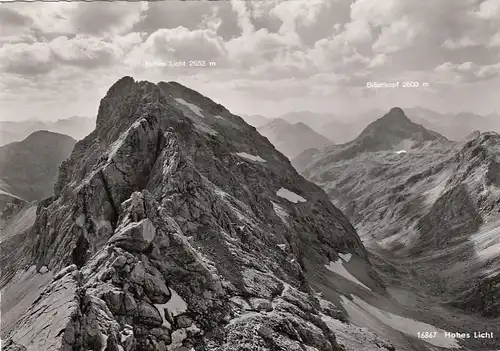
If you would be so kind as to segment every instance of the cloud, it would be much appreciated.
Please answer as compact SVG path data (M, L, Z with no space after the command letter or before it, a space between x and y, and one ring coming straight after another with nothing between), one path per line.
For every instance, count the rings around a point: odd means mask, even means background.
M441 0L437 1L391 0L300 0L292 1L271 0L263 2L243 1L186 1L115 3L91 2L4 4L0 8L0 69L1 101L10 101L8 109L27 115L30 110L19 107L24 104L23 96L30 96L33 101L56 100L62 105L68 101L78 101L76 105L86 111L94 111L100 97L114 81L124 74L147 80L179 80L235 108L253 109L262 108L271 112L309 106L325 109L356 109L378 101L424 99L455 107L457 99L467 105L465 90L480 86L485 103L498 106L498 102L488 92L498 79L500 55L500 35L498 31L500 0ZM364 88L367 81L391 81L396 80L417 80L430 83L432 88L410 91L375 91ZM169 60L200 60L216 62L216 68L177 68L145 67L145 61L161 62ZM58 111L44 104L46 113L51 114ZM7 105L0 105L2 113Z
M417 23L410 21L408 17L404 17L393 22L388 26L382 28L381 33L377 40L372 47L375 52L384 53L390 53L399 51L412 46L414 41L423 27L423 23Z
M444 48L452 50L457 49L472 47L477 46L482 44L473 40L469 37L465 36L457 40L451 39L447 39L444 41L442 45Z
M490 80L499 76L500 76L500 63L489 65L480 66L472 62L466 62L459 64L454 64L450 62L447 62L436 67L434 71L437 75L437 81L451 84L472 83Z
M126 62L132 65L142 66L147 61L154 61L163 62L171 60L177 60L186 61L196 60L213 61L223 67L226 55L224 44L221 39L214 30L206 29L190 30L184 27L178 27L174 29L160 29L149 36L144 42L133 49L128 57Z
M103 40L93 37L79 35L72 38L60 36L48 42L23 43L5 44L0 47L0 67L3 72L24 75L30 77L48 73L55 69L59 69L65 65L75 66L86 69L94 69L100 67L105 67L122 62L126 52L135 42L139 41L138 35L132 34L116 38L116 42Z
M361 43L370 42L372 39L372 28L368 22L364 20L355 20L355 21L344 24L344 31L342 34L343 38L349 42L354 44Z
M37 75L48 72L53 69L53 58L51 48L45 43L34 43L32 44L20 43L14 44L5 44L0 47L0 67L4 72L22 75L31 76Z
M72 23L73 27L78 33L95 34L97 35L105 33L120 34L132 29L136 23L138 23L144 16L144 12L148 9L148 4L140 2L135 3L119 2L106 3L92 2L83 2L78 4L77 8L72 14Z
M320 14L328 7L329 1L323 0L310 0L306 2L298 1L279 2L270 12L270 15L280 19L282 21L282 25L280 29L281 32L295 31L296 27L309 27L315 24Z
M33 23L29 17L22 14L7 6L2 6L0 9L0 23L2 27L21 27L30 25Z
M500 1L496 0L488 0L481 2L479 6L479 10L476 13L479 18L493 20L500 20Z

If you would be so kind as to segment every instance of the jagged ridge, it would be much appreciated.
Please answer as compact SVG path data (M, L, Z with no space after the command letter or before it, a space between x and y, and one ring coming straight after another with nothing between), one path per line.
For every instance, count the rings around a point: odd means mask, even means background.
M313 293L305 276L306 272L319 269L331 260L337 260L339 252L350 252L368 263L366 251L353 228L343 214L331 204L324 192L298 175L288 160L250 126L220 105L177 83L137 82L126 76L112 86L100 104L96 130L76 145L70 158L62 164L54 195L39 205L36 222L30 235L34 243L32 261L40 272L59 272L8 336L15 345L37 346L41 351L51 345L59 350L66 347L119 350L179 350L196 346L209 350L268 350L273 349L302 350L305 345L312 350L340 350L334 335L322 319L325 314L335 318L344 318L339 310ZM33 327L36 308L54 308L53 296L62 288L65 312ZM276 195L281 187L302 196L306 202L293 202ZM55 325L49 339L41 332L48 323Z

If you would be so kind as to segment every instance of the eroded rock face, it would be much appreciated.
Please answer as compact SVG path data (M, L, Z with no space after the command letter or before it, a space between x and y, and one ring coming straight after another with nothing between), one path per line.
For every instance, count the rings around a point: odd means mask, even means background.
M324 192L298 175L288 160L250 126L220 105L176 83L135 82L127 76L115 84L101 103L95 131L76 145L71 157L62 165L54 196L41 204L30 238L34 241L32 263L58 273L30 309L43 310L52 302L45 302L60 290L68 304L55 307L61 329L54 329L53 350L80 349L105 350L295 350L342 350L332 331L322 319L326 315L340 319L342 313L317 296L308 284L305 273L338 258L338 251L349 252L368 262L366 251L353 228L343 214L331 204ZM30 350L50 349L38 342L46 331L30 327L36 322L26 313L6 338ZM279 188L285 188L307 201L295 203L277 195ZM241 153L258 156L267 162L242 157ZM26 328L31 330L30 338L20 336Z

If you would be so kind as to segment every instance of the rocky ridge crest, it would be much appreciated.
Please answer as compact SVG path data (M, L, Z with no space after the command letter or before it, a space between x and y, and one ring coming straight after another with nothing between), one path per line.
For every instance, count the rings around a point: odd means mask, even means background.
M323 191L297 174L287 159L243 120L207 98L175 82L154 84L124 77L110 88L100 105L96 129L87 137L77 143L69 159L61 165L53 196L42 201L37 210L37 218L21 251L32 250L31 259L18 258L19 265L2 274L2 290L15 292L26 286L32 287L10 307L8 293L4 318L11 321L9 330L1 330L8 350L58 350L81 349L124 351L139 350L343 350L324 318L346 320L343 311L320 297L309 285L305 273L339 258L338 253L350 253L368 262L367 253L355 231L343 214L332 205ZM281 187L305 199L301 202L277 196ZM375 343L391 350L390 345L366 331L367 343ZM27 270L18 270L22 265L35 265Z

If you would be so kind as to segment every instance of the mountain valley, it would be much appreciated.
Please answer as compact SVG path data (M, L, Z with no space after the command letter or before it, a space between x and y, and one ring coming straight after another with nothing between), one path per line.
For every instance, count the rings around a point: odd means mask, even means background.
M336 145L323 150L308 150L292 161L300 173L323 188L334 204L340 208L352 222L370 253L371 259L394 298L401 299L446 326L445 330L469 331L478 329L491 331L498 336L500 329L500 288L500 237L498 233L500 213L500 185L498 181L500 136L493 132L472 134L466 142L454 142L411 121L400 108L395 108L371 124L354 141L341 145ZM470 349L492 348L500 342L496 339L485 343L483 339L469 344ZM440 313L434 315L432 308Z

